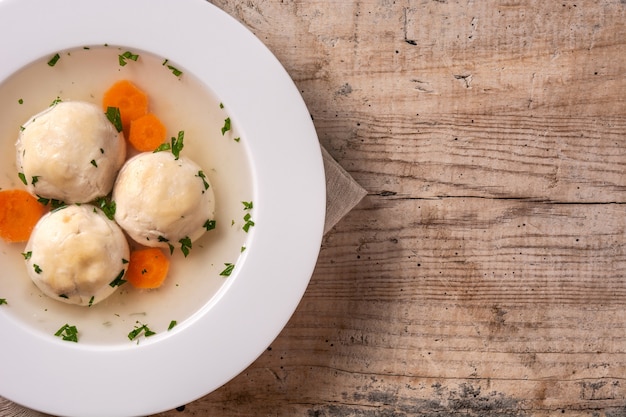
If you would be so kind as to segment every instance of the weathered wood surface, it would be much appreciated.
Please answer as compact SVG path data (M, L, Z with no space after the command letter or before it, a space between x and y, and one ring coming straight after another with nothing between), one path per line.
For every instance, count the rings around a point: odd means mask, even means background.
M177 411L173 410L160 416L481 416L626 416L626 1L498 1L410 0L304 1L282 0L237 1L213 0L215 4L250 28L278 57L299 87L314 119L322 145L370 192L363 202L325 237L317 267L305 297L284 331L257 361L225 386Z

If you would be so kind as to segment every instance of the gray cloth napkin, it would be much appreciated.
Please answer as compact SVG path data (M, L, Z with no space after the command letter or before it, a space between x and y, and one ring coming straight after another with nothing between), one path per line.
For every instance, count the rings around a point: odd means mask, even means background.
M322 146L322 152L326 177L326 217L325 221L324 234L334 227L337 223L342 218L360 202L367 193L332 157ZM0 396L0 417L45 417L49 415L25 408Z

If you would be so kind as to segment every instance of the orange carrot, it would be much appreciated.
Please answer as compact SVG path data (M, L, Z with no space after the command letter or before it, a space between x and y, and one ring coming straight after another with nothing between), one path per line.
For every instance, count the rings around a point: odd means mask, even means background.
M130 255L129 263L125 278L129 282L136 288L147 289L152 289L160 287L166 278L169 268L169 260L160 248L147 248L132 251Z
M149 113L132 121L131 121L128 139L132 146L139 151L145 152L148 151L153 151L166 140L167 132L166 128L157 116L153 113Z
M117 107L120 112L124 134L128 137L131 122L148 113L148 97L143 91L127 80L120 80L112 85L104 94L102 103L105 111L110 107Z
M32 231L36 224L43 215L45 211L45 207L37 201L37 199L25 190L16 189L0 191L0 235L6 242L24 242L28 240Z

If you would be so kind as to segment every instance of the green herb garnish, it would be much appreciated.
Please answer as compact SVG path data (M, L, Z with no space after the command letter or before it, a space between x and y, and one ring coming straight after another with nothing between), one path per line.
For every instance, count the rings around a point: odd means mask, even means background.
M7 305L8 303L6 299L4 298L0 298L0 305Z
M39 273L43 272L39 265L35 264L33 264L34 271L38 274L41 274Z
M94 160L96 159L92 159L90 162L93 166L97 168L98 166L96 161Z
M136 338L143 332L143 333L145 337L149 337L155 335L156 333L150 329L147 325L138 322L136 323L140 325L135 327L128 335L129 340L133 340Z
M57 52L47 63L50 67L54 67L60 58L60 56Z
M192 247L192 243L190 238L186 237L181 239L180 238L179 242L181 245L181 250L186 258L189 254L190 250Z
M205 190L209 188L210 185L209 184L206 179L206 177L202 170L200 170L196 176L200 177L202 179L204 186Z
M54 335L61 338L66 341L77 342L78 342L78 331L76 327L75 326L71 326L68 324L66 324L60 328Z
M51 103L49 107L52 107L62 102L62 99L61 98L57 96Z
M250 227L254 226L255 225L254 221L251 220L251 216L249 213L244 216L245 225L242 228L246 233L249 232Z
M253 207L253 203L251 200L250 202L242 201L242 203L244 206L244 210L251 210Z
M107 117L107 118L115 127L118 133L122 131L123 127L119 108L115 107L107 107L107 109L105 113ZM102 153L105 153L102 151L101 149Z
M121 66L125 66L127 64L126 60L129 59L136 62L139 56L138 54L134 54L129 51L127 51L122 54L118 56L119 65Z
M216 220L214 220L208 219L203 225L203 226L207 231L212 230L216 228Z
M222 135L226 135L224 134L231 129L231 121L230 117L227 117L224 121L224 125L221 129Z
M226 268L218 275L223 276L230 276L234 269L235 265L231 263L225 263Z
M23 99L20 98L18 101L18 102L20 105L23 104L24 100L23 102Z
M93 304L95 297L96 296L91 296L91 297L88 303L88 307L91 307Z
M184 131L179 131L177 137L177 138L172 137L171 140L171 149L172 153L175 157L176 160L179 159L180 153L182 150L184 146L183 142L184 140Z
M125 275L125 270L121 270L121 271L115 279L108 284L112 287L116 287L121 285L125 283L127 281L123 279L124 273Z
M169 331L174 328L177 325L177 321L176 320L172 320L169 325L167 330Z
M25 174L21 172L18 172L18 176L24 185L28 185Z
M26 260L30 259L32 255L32 251L30 251L22 253L23 256L25 260Z
M100 209L101 209L108 219L113 220L116 212L116 205L115 201L113 201L106 197L98 197L95 202Z
M38 181L40 177L41 176L33 176L31 182L32 185L34 186Z

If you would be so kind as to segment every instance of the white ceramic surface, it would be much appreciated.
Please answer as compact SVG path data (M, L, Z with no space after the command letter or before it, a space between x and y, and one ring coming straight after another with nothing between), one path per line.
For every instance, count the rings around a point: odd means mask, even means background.
M267 48L241 24L204 0L111 0L104 2L77 0L0 0L0 49L3 58L0 67L0 83L31 62L58 52L90 45L116 45L149 52L175 62L211 88L236 122L249 155L255 227L247 240L245 253L227 284L170 334L146 339L138 343L71 343L41 332L16 319L10 307L20 301L12 298L9 305L0 305L0 395L28 407L51 414L69 416L135 416L152 414L188 403L212 391L236 376L260 355L280 332L296 308L307 286L318 256L324 222L325 188L323 165L319 144L309 113L297 89L284 69ZM209 266L196 261L198 275L205 274ZM6 271L0 273L0 280L8 280Z

